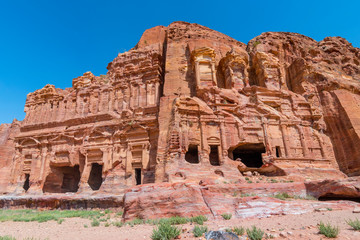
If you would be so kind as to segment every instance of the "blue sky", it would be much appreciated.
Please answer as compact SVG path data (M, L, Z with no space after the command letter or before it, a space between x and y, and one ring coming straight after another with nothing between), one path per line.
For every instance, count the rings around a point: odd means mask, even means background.
M285 31L301 33L319 41L328 36L341 36L345 38L355 46L360 48L360 20L359 15L360 1L306 1L260 1L210 1L129 1L95 1L87 0L81 1L71 0L52 1L22 0L0 0L0 123L10 123L15 118L22 120L25 115L23 111L26 95L50 83L60 88L71 87L72 79L88 71L92 71L95 75L106 74L106 66L121 52L127 51L135 45L140 38L143 31L154 26L161 25L167 26L174 21L184 21L201 24L230 36L245 43L263 32L270 31Z

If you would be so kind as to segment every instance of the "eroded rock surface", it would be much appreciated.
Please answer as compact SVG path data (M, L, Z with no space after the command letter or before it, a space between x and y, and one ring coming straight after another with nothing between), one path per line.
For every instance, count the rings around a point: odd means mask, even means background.
M321 209L341 210L342 209L352 210L359 207L360 204L352 201L325 201L305 200L306 196L311 193L310 189L306 189L305 184L294 184L289 183L277 184L252 184L235 184L231 185L227 184L219 185L221 184L201 186L196 184L176 183L163 183L161 184L151 184L133 188L128 190L124 197L124 220L131 220L137 218L147 219L166 218L175 216L190 217L201 215L205 215L210 218L215 218L222 219L222 214L231 214L233 218L259 218L270 217L274 215L302 214L317 211ZM286 200L281 200L273 197L277 194L286 193L293 197Z
M182 184L197 184L201 180L217 183L228 182L245 182L243 173L252 173L270 176L291 176L303 180L340 179L360 173L359 127L360 99L360 50L341 37L329 37L319 42L302 35L291 33L265 33L253 39L246 45L218 32L197 24L175 22L166 27L160 26L145 31L138 44L129 51L118 55L108 66L107 75L95 76L90 72L72 80L72 88L59 89L49 84L43 88L28 94L25 106L26 118L21 122L0 127L0 193L31 194L77 192L87 194L97 193L118 194L135 185L158 182L179 183L180 192ZM204 197L197 186L190 197L199 198ZM201 204L198 214L209 210ZM127 193L126 198L131 203L131 193ZM149 192L158 190L148 186ZM144 190L140 197L150 193Z

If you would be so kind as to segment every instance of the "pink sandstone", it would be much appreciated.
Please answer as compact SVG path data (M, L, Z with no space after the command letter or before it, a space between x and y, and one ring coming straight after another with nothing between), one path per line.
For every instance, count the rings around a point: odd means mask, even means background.
M318 42L301 34L280 32L267 32L251 40L247 45L218 32L197 24L175 22L166 27L160 26L146 30L137 45L129 51L118 55L107 67L107 75L95 76L90 72L73 79L71 88L59 89L50 84L27 95L25 106L26 116L24 120L0 125L0 193L11 195L46 197L47 195L73 192L83 196L99 195L120 196L125 193L124 202L128 218L138 215L149 216L150 212L142 212L145 206L152 206L147 197L157 192L161 200L170 191L182 209L174 210L173 214L183 211L189 214L208 214L217 210L216 204L224 200L217 191L224 191L223 182L234 184L230 189L246 182L246 176L283 177L299 183L290 184L302 194L310 193L317 197L358 197L358 177L348 181L347 177L360 175L360 117L360 50L341 37L330 37ZM194 205L182 205L181 196ZM334 190L337 185L353 190ZM152 208L153 213L157 211L163 216L171 215ZM249 191L260 192L254 184ZM260 191L273 192L270 187ZM228 207L235 213L239 208Z

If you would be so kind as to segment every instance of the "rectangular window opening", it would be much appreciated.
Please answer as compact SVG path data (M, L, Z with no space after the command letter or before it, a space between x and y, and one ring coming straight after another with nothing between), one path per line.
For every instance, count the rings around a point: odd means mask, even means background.
M277 158L281 157L281 150L280 146L276 146L276 157L279 157Z
M141 168L135 168L135 175L136 185L141 185Z
M210 145L210 152L209 156L210 164L214 166L220 166L219 155L218 149L218 145Z

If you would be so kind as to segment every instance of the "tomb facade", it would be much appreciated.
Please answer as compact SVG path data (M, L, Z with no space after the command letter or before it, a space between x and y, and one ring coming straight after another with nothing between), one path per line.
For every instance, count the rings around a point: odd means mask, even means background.
M303 179L340 178L346 175L359 175L360 164L356 157L360 154L356 148L359 138L356 113L360 113L359 102L360 51L342 38L327 38L319 42L298 34L286 33L265 33L252 40L246 45L218 32L199 25L182 22L175 22L166 27L160 26L147 30L134 48L127 52L119 54L107 67L107 75L95 76L90 72L73 79L71 88L59 89L49 84L43 88L27 95L25 106L26 117L23 121L0 127L0 152L0 172L4 173L0 179L0 191L37 194L75 192L121 192L129 187L146 183L163 182L199 181L209 179L220 182L234 182L243 180L243 172L256 172L267 176L296 175ZM347 58L346 62L339 62L339 56L330 49L339 49ZM349 157L348 149L352 149L353 155Z

